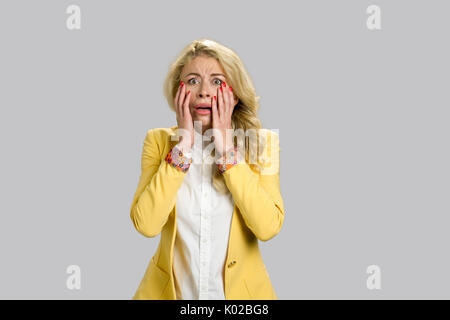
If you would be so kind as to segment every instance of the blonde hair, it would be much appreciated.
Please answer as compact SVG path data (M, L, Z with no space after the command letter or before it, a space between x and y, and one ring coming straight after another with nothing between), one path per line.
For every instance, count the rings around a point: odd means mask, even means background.
M181 80L181 73L184 67L193 59L198 56L205 56L215 58L221 65L224 70L228 85L233 88L233 92L238 101L233 111L231 119L233 130L241 129L245 132L250 129L257 135L253 138L246 136L244 145L246 162L249 163L250 150L257 150L257 158L262 153L265 145L266 137L260 134L260 130L262 126L257 114L259 107L259 101L260 97L256 95L255 89L251 79L246 69L237 54L232 50L212 40L203 38L195 40L185 47L169 67L169 70L163 86L163 91L170 108L175 112L174 98ZM224 193L228 191L225 181L216 164L214 162L213 186L220 192ZM252 161L249 165L251 169L257 172L261 172L262 168L258 162ZM237 145L236 141L233 141L234 145Z

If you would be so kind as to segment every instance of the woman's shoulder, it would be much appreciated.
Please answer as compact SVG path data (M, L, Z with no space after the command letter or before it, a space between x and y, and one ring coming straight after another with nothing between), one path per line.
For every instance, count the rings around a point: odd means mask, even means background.
M259 133L262 137L264 144L262 148L262 153L258 157L258 163L261 169L260 174L263 175L271 175L275 173L279 172L280 158L280 151L279 130L277 129L274 130L270 129L262 128Z
M266 138L279 139L279 130L277 129L275 129L261 128L259 132L265 136Z
M259 131L260 136L261 135L264 142L264 148L267 152L267 149L276 148L274 149L279 149L280 145L279 136L279 130L277 129L272 129L263 128L259 129Z
M179 126L174 126L170 127L161 127L149 129L147 132L147 137L151 137L160 143L171 139L171 136L176 136L176 130Z
M176 128L177 130L178 126L173 126L171 127L164 127L152 128L147 131L148 132L152 131L153 134L162 135L171 135L176 133Z
M167 151L167 149L171 147L177 143L176 138L176 130L177 126L170 127L160 127L156 128L148 129L146 135L143 145L143 155L150 157L156 157L156 153L159 153L159 156L163 156Z

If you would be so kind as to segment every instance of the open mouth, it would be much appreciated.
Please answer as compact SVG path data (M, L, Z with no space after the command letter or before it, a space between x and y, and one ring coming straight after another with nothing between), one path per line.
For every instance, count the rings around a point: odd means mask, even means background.
M210 114L212 113L212 108L207 106L203 106L195 108L195 112L198 114L203 114L201 115Z
M199 103L194 106L195 110L196 113L203 114L208 114L212 112L212 105L208 103Z

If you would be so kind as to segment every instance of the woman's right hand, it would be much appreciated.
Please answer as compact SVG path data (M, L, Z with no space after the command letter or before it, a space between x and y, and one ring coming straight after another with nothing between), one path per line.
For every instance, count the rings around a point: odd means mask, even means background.
M190 91L186 94L185 84L181 81L174 100L174 104L176 109L176 116L178 128L184 130L179 130L180 143L184 148L185 150L189 151L192 146L194 142L194 131L193 122L189 106L191 93Z

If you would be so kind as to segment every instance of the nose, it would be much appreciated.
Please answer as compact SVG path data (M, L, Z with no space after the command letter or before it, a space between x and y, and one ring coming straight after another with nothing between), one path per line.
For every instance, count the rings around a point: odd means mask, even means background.
M198 92L198 96L201 98L210 98L215 95L215 88L209 84L202 83L200 87Z

